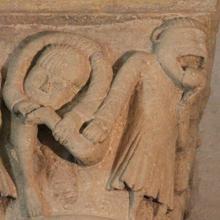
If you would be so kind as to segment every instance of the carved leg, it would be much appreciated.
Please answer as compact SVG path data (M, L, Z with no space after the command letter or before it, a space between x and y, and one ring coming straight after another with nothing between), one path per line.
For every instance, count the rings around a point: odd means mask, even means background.
M173 209L173 211L169 213L170 220L181 220L183 219L186 212L187 203L189 199L189 195L190 195L188 191L186 191L184 192L180 194L180 193L178 194L176 193L174 201L175 201L174 211Z
M1 220L5 220L5 210L4 201L2 200L0 200L0 218Z
M12 129L10 141L14 147L14 152L17 162L12 164L12 169L18 170L19 170L19 175L16 175L16 183L20 192L17 193L24 196L24 206L27 208L24 210L27 217L40 216L42 215L42 207L41 202L40 195L36 179L35 180L34 165L34 147L37 143L37 126L30 125L24 124L18 119L12 116L13 117L12 122L13 129Z
M153 220L154 210L153 205L153 201L152 203L151 199L147 199L144 197L142 192L130 192L130 207L129 216L129 220Z
M158 204L158 207L156 215L154 219L155 220L168 220L168 215L167 217L168 209L167 205L162 204Z
M130 205L129 220L170 220L170 216L168 214L168 206L164 204L161 204L157 202L153 201L153 198L146 198L143 196L143 192L130 192ZM173 220L177 220L177 219L173 219ZM182 220L180 219L178 219L178 220Z

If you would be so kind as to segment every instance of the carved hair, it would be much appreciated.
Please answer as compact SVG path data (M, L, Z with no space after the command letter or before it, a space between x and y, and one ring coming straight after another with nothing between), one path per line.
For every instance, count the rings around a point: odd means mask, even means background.
M22 86L27 73L33 61L34 56L40 51L44 48L49 46L56 45L70 47L80 51L84 54L86 58L90 60L92 70L91 75L91 85L88 91L92 94L94 94L94 91L98 90L99 94L104 94L99 97L105 96L107 92L111 82L112 76L112 71L111 66L108 62L105 56L102 52L102 48L95 42L89 39L77 34L57 32L43 32L31 36L23 41L16 50L10 60L8 67L8 71L6 81L4 85L3 91L3 95L6 104L9 109L12 110L15 103L25 99L26 95L24 90ZM102 85L100 87L100 83L94 83L102 81ZM105 74L103 74L103 70L105 70Z
M71 64L71 60L75 59L74 58L75 52L73 48L72 48L68 45L53 45L48 47L43 51L43 52L37 61L37 65L39 65L43 68L51 72L59 73L60 71L61 70L67 66L66 63Z
M162 34L167 31L171 29L184 28L193 28L198 29L205 33L206 33L206 29L204 25L196 20L191 18L183 17L179 17L181 18L176 18L170 19L166 21L163 23L153 31L151 37L151 41L154 43L158 43Z
M85 84L89 77L90 73L90 66L89 64L87 68L84 69L88 72L86 73L78 72L74 72L75 67L76 63L72 61L77 58L77 62L81 62L82 59L87 57L79 54L80 51L68 45L51 45L46 48L38 59L36 65L38 65L49 72L58 75L63 76L65 72L65 76L74 74L74 75L77 80L74 85L79 87L79 89ZM85 63L80 64L85 65Z

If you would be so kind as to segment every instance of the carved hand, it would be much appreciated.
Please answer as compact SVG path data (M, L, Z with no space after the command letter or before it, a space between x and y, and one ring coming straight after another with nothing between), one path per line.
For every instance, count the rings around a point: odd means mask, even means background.
M55 112L53 108L49 107L41 107L27 114L26 119L25 117L25 122L35 124L44 124L50 128L52 130L54 130L56 125L61 119L59 115Z
M40 105L36 103L29 100L24 100L22 101L21 101L15 104L14 108L13 106L13 111L17 116L22 118L26 118L27 114L28 114L33 111L41 107L40 106Z
M67 144L69 139L77 132L77 128L74 120L67 116L68 117L64 117L61 121L57 123L54 130L53 129L53 134L55 138L60 144L65 145Z
M86 138L94 144L100 143L104 141L107 137L109 134L109 129L107 127L105 122L104 122L100 119L95 119L83 130L83 134L85 138Z
M188 68L185 72L182 83L184 87L192 89L199 87L201 87L205 86L207 80L206 78L203 70L199 70L190 68Z

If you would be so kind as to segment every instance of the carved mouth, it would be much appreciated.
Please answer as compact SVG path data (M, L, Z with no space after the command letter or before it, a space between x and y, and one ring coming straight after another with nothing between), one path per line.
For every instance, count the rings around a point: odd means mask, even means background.
M202 69L204 68L205 60L205 58L201 56L191 55L183 55L185 56L181 56L177 58L177 60L183 70L184 71L185 71L190 68L193 69L198 69L196 70Z

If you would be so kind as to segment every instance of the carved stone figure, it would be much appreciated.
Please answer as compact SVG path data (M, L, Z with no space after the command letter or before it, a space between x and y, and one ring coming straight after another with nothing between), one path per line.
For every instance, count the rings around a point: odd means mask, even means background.
M130 219L161 219L169 212L173 210L174 202L174 184L176 143L178 139L179 107L182 103L189 103L194 101L206 85L206 78L207 76L205 67L207 54L206 43L206 35L202 26L197 22L191 19L180 18L180 19L169 20L156 29L152 34L153 48L152 54L141 52L135 52L129 56L118 72L106 101L98 111L94 119L85 130L86 137L95 143L102 141L104 136L110 132L121 111L125 105L129 105L129 112L127 126L121 145L122 150L115 163L109 182L110 189L114 189L129 190L132 203L130 212ZM151 209L151 215L146 211L143 216L138 215L137 211L141 210L140 206L146 206L146 209ZM180 126L179 131L180 139L185 129ZM170 46L174 43L175 47Z
M29 217L38 216L48 212L43 210L42 203L34 172L34 147L37 142L37 124L46 124L52 131L57 141L69 150L79 164L88 164L100 161L104 154L103 147L96 145L103 142L110 132L122 109L126 105L130 105L127 126L121 145L124 149L118 155L108 184L110 189L129 189L132 202L130 209L130 219L161 218L173 209L174 195L175 153L178 136L178 107L183 101L187 102L195 96L205 86L206 78L204 66L207 54L205 45L206 38L202 25L195 21L188 19L176 19L165 22L152 33L153 53L135 52L130 55L117 74L109 94L103 105L97 112L94 118L82 132L89 142L81 136L79 131L83 124L89 121L104 99L108 91L112 75L108 64L102 57L102 53L98 46L94 45L87 40L71 34L51 33L42 33L23 46L9 64L9 68L3 92L5 101L8 107L12 112L12 128L10 142L13 146L16 153L16 158L21 174L18 178L18 185L22 182L27 213ZM89 57L92 64L94 82L83 99L71 110L64 114L62 119L55 112L73 99L87 82L90 74L90 68ZM94 86L99 80L95 77L100 77L104 87ZM146 206L146 212L139 214L140 206ZM86 49L86 55L83 50L87 43L91 47ZM93 91L97 98L90 98ZM14 165L14 173L19 169ZM81 44L77 45L76 40L80 40ZM177 47L170 47L173 42ZM179 38L184 32L184 38Z
M14 172L20 172L20 176L17 176L17 184L22 184L22 188L24 195L26 210L29 217L42 215L46 210L43 212L42 202L40 198L40 193L36 182L36 178L34 170L34 156L36 145L38 145L37 134L37 124L45 124L51 129L57 141L68 149L80 164L88 164L96 162L103 156L105 150L97 149L93 149L91 144L80 136L79 130L82 125L90 119L105 97L108 91L110 85L112 74L111 68L100 50L99 46L91 41L76 35L61 33L43 33L33 37L36 39L24 44L24 48L19 48L16 54L9 64L7 78L3 90L4 99L8 108L11 110L12 129L10 137L10 142L16 155L16 162L12 161ZM62 118L55 112L57 110L72 100L87 82L90 76L91 71L91 85L86 93L79 103L64 114ZM91 96L94 92L97 95L95 99ZM98 84L102 80L102 87ZM32 61L36 55L36 61Z
M198 126L209 92L210 53L211 43L208 22L199 15L193 16L173 13L159 16L134 13L129 1L121 16L105 13L111 10L107 7L99 7L103 14L88 15L90 19L79 14L56 18L57 23L49 18L38 20L32 17L30 23L37 25L17 26L10 32L12 37L18 28L19 38L11 40L6 46L4 59L0 57L3 78L2 89L3 106L2 104L3 120L1 143L2 147L0 169L0 202L3 201L1 219L10 220L22 220L26 219L37 220L76 220L184 220L190 195L190 181L196 149L199 144ZM163 5L178 10L183 6L177 1L170 1ZM0 36L0 49L7 40ZM88 7L88 13L100 9L93 6L92 11ZM145 9L150 9L150 0ZM153 11L158 9L154 4ZM11 27L6 25L6 30Z

